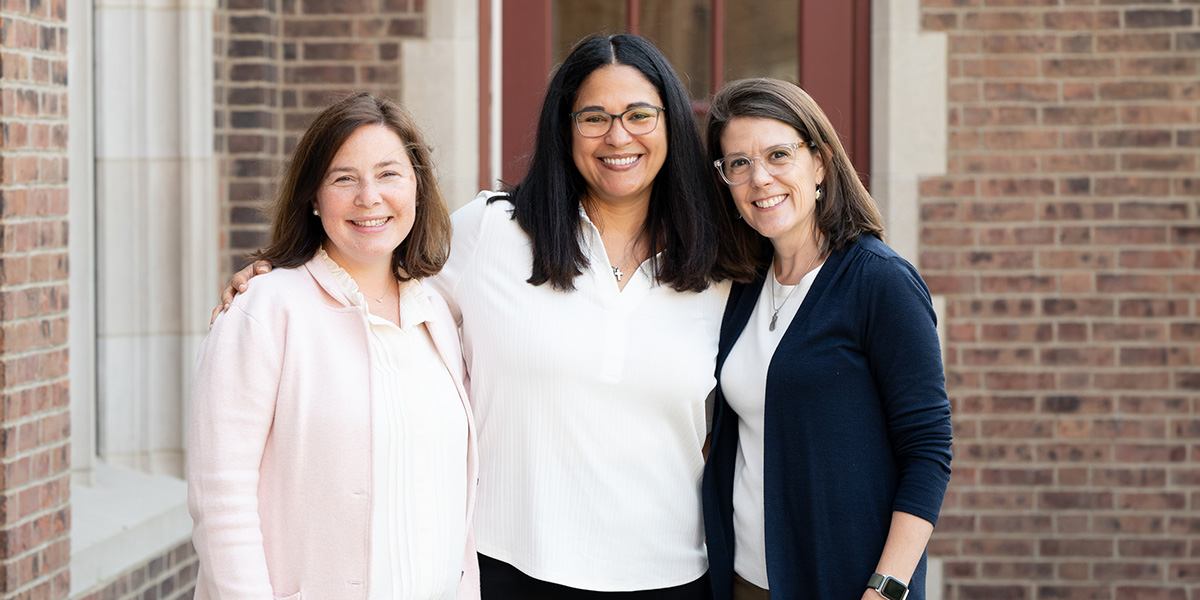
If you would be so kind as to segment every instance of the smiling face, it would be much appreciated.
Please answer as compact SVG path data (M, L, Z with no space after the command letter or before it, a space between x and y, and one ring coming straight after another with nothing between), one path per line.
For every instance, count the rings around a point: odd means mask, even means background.
M403 141L393 130L382 125L364 125L353 132L334 156L318 189L316 205L327 239L325 248L330 257L342 267L354 273L366 273L379 268L391 269L391 255L412 230L415 217L417 185L414 170Z
M614 204L633 202L648 202L654 181L665 161L667 150L666 112L659 115L657 125L653 131L639 136L630 135L621 121L615 120L606 135L593 138L583 137L572 122L572 152L574 163L585 180L589 197L595 201ZM662 106L662 100L653 85L635 68L624 65L608 65L595 70L585 79L578 92L572 112L591 109L617 114L638 106Z
M815 149L803 146L796 151L794 164L790 170L779 175L771 175L762 165L762 161L755 160L748 182L729 186L736 208L746 223L771 241L775 247L797 249L815 238L815 187L824 181L825 169ZM729 121L721 137L721 149L725 157L736 153L758 158L770 148L789 143L807 143L793 127L778 120L756 117L735 117Z

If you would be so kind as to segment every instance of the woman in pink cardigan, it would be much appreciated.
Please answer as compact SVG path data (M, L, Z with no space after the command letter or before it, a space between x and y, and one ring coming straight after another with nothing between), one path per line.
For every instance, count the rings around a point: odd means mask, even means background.
M259 256L282 268L260 277L216 322L202 346L193 389L188 456L189 507L195 523L193 539L200 561L196 599L433 599L478 598L478 567L470 533L477 460L456 325L441 297L420 280L441 270L449 251L450 221L432 167L429 149L409 114L392 102L361 93L337 103L318 115L297 145L274 200L272 241Z

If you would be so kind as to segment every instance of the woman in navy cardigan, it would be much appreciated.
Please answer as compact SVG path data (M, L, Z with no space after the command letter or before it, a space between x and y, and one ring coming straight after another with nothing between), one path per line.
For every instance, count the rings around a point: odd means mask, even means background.
M762 275L750 284L734 284L724 315L717 364L719 383L711 449L703 480L703 500L711 579L717 600L750 598L846 600L879 598L924 600L925 548L935 525L950 475L951 421L930 294L914 267L884 244L880 211L859 180L827 117L807 93L791 83L770 79L752 79L730 83L714 98L706 140L727 200L740 217L736 241Z

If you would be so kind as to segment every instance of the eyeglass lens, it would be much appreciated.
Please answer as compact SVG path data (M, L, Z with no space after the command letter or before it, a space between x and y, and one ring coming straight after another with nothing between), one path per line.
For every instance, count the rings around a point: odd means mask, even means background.
M720 164L722 174L727 181L732 184L739 184L748 181L752 175L754 161L761 160L764 169L771 175L780 175L793 168L798 144L785 144L768 149L762 156L751 157L740 154L727 157Z
M634 107L618 115L614 115L603 111L582 111L575 114L575 119L579 132L586 137L599 137L608 133L614 123L614 117L620 118L626 130L632 135L643 135L649 133L655 129L659 115L659 110L655 107Z

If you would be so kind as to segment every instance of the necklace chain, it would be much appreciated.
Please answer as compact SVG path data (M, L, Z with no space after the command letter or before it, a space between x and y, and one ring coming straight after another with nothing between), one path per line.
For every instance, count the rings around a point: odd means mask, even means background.
M382 303L386 297L388 292L389 288L385 288L384 292L381 296L377 298L372 295L368 294L360 286L359 290L365 297L374 300L378 303Z
M775 331L779 313L786 303L800 286L799 282L795 285L779 305L779 307L775 307L775 296L776 298L775 288L778 283L777 278L772 268L772 290L770 296L771 306L773 313L769 323L769 331ZM817 249L802 275L801 280L811 269L816 259L820 254L820 250Z
M612 267L613 274L617 281L620 282L624 274L620 268L626 261L637 246L637 241L636 237L632 244L630 245L625 254L617 264Z

